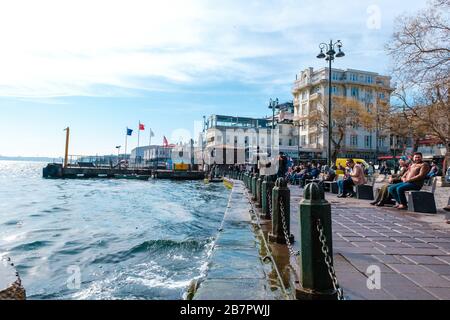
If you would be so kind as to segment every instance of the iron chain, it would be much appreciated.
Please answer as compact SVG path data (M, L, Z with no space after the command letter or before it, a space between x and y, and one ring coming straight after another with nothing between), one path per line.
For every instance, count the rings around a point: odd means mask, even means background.
M288 247L289 252L290 256L297 256L301 253L299 251L295 251L290 241L289 236L289 230L287 229L287 225L286 220L284 207L282 199L280 199L280 203L279 201L280 207L281 216L283 231L284 235L287 247Z
M320 219L318 219L317 222L317 230L319 233L319 242L320 240L322 246L321 250L324 256L324 260L328 270L328 273L331 279L333 286L333 287L337 292L338 296L338 300L344 300L344 296L343 291L338 282L337 278L330 253L328 245L326 243L326 235L325 237L323 226Z
M272 201L271 196L269 191L267 191L267 199L268 209L271 216L272 216Z

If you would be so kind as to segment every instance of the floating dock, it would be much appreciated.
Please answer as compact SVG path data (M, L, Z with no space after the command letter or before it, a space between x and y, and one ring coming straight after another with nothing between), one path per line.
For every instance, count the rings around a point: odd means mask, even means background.
M49 163L43 170L43 177L49 179L81 179L96 178L123 179L146 180L152 178L163 179L186 180L203 180L206 174L202 171L183 171L165 170L146 168L123 168L95 167L71 166L64 167L62 164Z

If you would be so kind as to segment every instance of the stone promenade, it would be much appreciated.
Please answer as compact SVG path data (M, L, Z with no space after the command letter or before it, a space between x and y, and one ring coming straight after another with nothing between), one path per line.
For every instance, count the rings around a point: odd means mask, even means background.
M428 299L450 299L450 225L444 223L444 214L432 215L408 213L391 208L381 208L370 206L369 201L350 198L340 199L333 194L326 193L326 198L332 205L334 259L337 276L346 298L354 300L393 299L415 299L419 300ZM299 239L299 202L302 198L303 190L296 186L290 186L291 194L291 232ZM367 285L368 279L367 271L370 266L377 266L381 272L380 283L382 288L369 290ZM299 250L299 243L295 242L294 246Z

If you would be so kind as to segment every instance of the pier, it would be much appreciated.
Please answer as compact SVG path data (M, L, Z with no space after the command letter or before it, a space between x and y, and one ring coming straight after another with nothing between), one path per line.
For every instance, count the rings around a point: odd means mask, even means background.
M81 165L77 166L69 166L65 167L61 164L49 163L43 170L43 177L50 179L85 179L94 178L125 179L147 180L151 178L162 179L187 180L201 180L205 178L205 174L203 171L185 170L185 171L154 169L146 167L119 168L99 166L85 166Z

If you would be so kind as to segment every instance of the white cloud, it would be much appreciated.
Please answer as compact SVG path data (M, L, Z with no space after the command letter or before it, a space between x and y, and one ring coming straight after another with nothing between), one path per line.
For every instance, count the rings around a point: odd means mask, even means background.
M77 95L105 95L111 93L104 88L110 87L161 90L168 88L161 83L188 84L222 80L241 81L253 83L287 83L292 80L284 77L310 65L318 43L332 37L342 36L351 52L359 53L361 58L368 56L364 46L370 44L370 50L382 49L383 36L391 32L390 27L394 16L401 13L402 4L391 4L387 1L342 1L338 3L329 1L241 1L171 0L167 1L133 0L124 1L110 0L78 0L74 1L46 0L34 1L17 0L0 2L0 37L2 45L0 52L0 96L35 97ZM374 3L380 5L383 22L382 29L376 31L365 29L367 16L366 8Z

